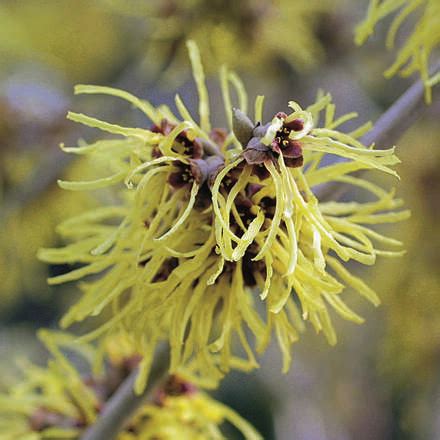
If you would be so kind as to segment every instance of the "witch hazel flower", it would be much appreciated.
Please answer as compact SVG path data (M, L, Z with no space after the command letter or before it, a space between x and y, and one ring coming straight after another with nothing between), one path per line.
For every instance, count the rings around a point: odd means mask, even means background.
M121 334L102 339L99 345L78 343L75 336L69 333L40 330L38 335L51 355L46 366L39 366L29 363L22 365L23 378L0 393L0 426L2 430L1 439L9 440L81 439L88 428L100 418L118 388L136 368L140 358L139 354L135 352L131 340ZM126 422L124 428L114 437L118 440L152 440L160 438L180 438L184 439L207 438L224 438L224 429L227 425L235 427L246 440L261 440L261 436L251 425L232 409L210 397L183 377L170 376L154 389L154 397L142 403Z
M61 320L63 327L106 312L108 320L80 339L87 341L122 332L130 337L136 349L142 356L136 390L144 390L156 346L168 343L170 354L170 372L205 387L214 387L231 368L248 371L258 367L256 352L263 353L273 337L277 339L283 358L283 370L287 372L291 359L291 344L297 340L307 321L324 333L330 343L337 342L330 311L359 324L364 320L345 304L346 289L353 289L375 305L379 304L378 295L350 270L346 263L352 261L372 266L378 256L400 256L401 243L378 232L372 225L397 222L408 217L408 211L401 209L402 199L359 174L370 169L398 177L393 167L399 162L393 148L379 149L361 142L360 137L372 127L367 123L348 133L339 130L339 126L358 115L352 113L335 118L335 107L329 94L319 93L315 103L305 108L293 101L288 102L289 112L280 111L266 121L263 115L264 97L256 97L251 120L245 87L236 74L223 67L219 76L228 128L212 128L210 120L210 107L201 59L196 45L189 41L188 46L199 97L199 123L195 120L178 95L175 100L178 116L167 106L156 107L123 91L99 86L77 86L76 93L103 93L126 99L147 116L146 128L127 128L71 112L69 119L124 137L104 140L63 150L76 154L85 154L100 163L107 163L110 172L108 176L85 182L59 182L67 190L91 190L112 187L119 201L84 213L61 224L57 230L68 243L60 249L42 249L39 257L50 263L80 264L76 269L48 280L52 284L88 278L79 285L84 293ZM358 201L319 200L318 189L335 182L363 194ZM231 87L239 99L233 103Z

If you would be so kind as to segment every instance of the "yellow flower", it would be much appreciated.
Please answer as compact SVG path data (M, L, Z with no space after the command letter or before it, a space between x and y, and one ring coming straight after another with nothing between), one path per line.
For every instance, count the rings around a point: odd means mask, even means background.
M171 376L160 388L156 394L156 404L148 404L143 406L134 418L133 424L135 428L133 433L128 433L121 437L121 440L134 440L138 438L155 440L154 439L172 440L178 438L184 440L225 439L220 428L223 423L230 423L238 429L246 440L260 440L261 437L252 426L231 409L219 402L212 399L206 394L198 390L188 382L176 376Z
M63 326L100 314L106 308L111 310L111 319L83 339L90 340L122 329L132 339L137 352L143 355L136 390L141 391L144 387L155 348L161 340L170 344L171 370L205 386L214 386L231 367L249 370L258 367L248 333L253 335L257 352L263 352L274 332L283 354L283 370L287 371L291 360L290 345L297 340L304 321L310 321L317 331L323 331L330 343L337 342L328 309L333 309L346 319L360 324L362 318L348 308L342 297L346 287L352 287L376 306L379 302L377 294L343 265L350 260L369 265L374 263L378 255L397 256L403 253L392 248L402 244L375 231L370 225L400 221L408 216L408 211L396 211L403 201L394 198L394 190L388 191L354 173L374 169L397 177L392 167L398 162L393 149L376 150L373 145L364 146L358 138L371 128L368 123L347 134L336 129L357 114L351 113L335 119L335 107L329 95L320 94L316 102L304 110L295 102L290 102L291 114L278 112L267 125L263 123L263 97L255 99L254 122L248 117L248 99L243 85L237 76L223 67L221 73L221 85L229 130L211 129L208 96L199 54L194 42L188 42L199 97L200 124L196 123L178 95L176 101L180 119L166 107L155 107L125 92L104 87L77 86L77 93L105 93L125 98L146 114L153 124L152 129L122 127L79 114L68 114L71 119L113 133L125 136L125 140L103 140L87 146L64 149L76 154L89 154L101 163L107 159L112 175L87 182L59 182L62 187L72 190L87 190L119 185L121 203L102 207L62 223L57 230L71 243L63 248L42 250L39 257L51 263L82 263L81 267L49 280L53 284L77 280L89 275L101 274L81 285L84 295L62 319ZM316 188L335 182L365 193L360 201L318 201ZM231 85L236 90L239 110L232 110ZM330 161L331 156L339 156L343 161ZM380 243L392 249L380 249Z
M51 355L47 367L40 367L27 363L22 367L24 379L10 388L6 393L0 395L0 440L12 440L79 439L83 431L95 421L103 407L119 385L136 365L133 359L134 352L126 349L131 345L121 334L116 340L103 340L101 349L87 344L78 344L73 335L59 332L39 331L40 338L45 344ZM231 409L214 400L185 380L175 377L171 377L156 390L156 399L141 406L133 415L126 428L116 436L118 440L153 439L172 439L176 438L189 439L224 439L220 427L226 422L232 424L241 432L246 440L257 440L262 439L254 428ZM113 346L111 354L115 354L114 342L123 342L125 355L124 362L113 363L108 350L109 344ZM75 353L74 359L82 361L82 374L65 352ZM104 368L103 360L107 361Z
M66 334L41 331L40 336L51 353L53 357L46 368L27 363L22 366L24 379L10 388L7 393L0 395L0 439L5 440L13 440L17 439L36 440L51 438L78 438L82 427L94 422L97 415L98 399L96 394L85 383L78 372L59 348L65 344L78 353L90 359L91 351L90 346L79 347L74 345L74 337Z
M408 211L390 212L402 205L402 201L394 198L394 191L387 192L371 182L349 174L360 170L373 169L396 175L390 167L398 162L393 150L375 150L373 146L365 147L357 138L369 129L368 124L347 135L336 130L339 125L357 115L351 113L334 121L334 106L326 95L304 111L295 101L289 104L292 110L291 114L279 113L267 125L253 124L240 113L236 112L243 151L219 173L212 188L218 253L228 262L251 261L246 269L250 271L266 304L270 317L277 316L285 307L292 314L290 327L284 322L275 328L284 357L284 370L288 369L290 358L289 344L296 339L297 313L292 290L301 305L303 319L310 321L317 331L323 331L331 344L337 341L327 308L327 304L346 319L359 323L364 320L346 306L340 295L348 285L377 306L379 302L377 295L358 278L349 273L342 263L351 260L370 265L374 264L377 255L398 256L401 252L378 249L374 242L399 247L399 242L379 234L367 225L398 221L408 217ZM373 196L373 200L368 202L319 202L314 193L313 188L331 182L340 182L360 188ZM321 165L325 153L342 157L344 161ZM315 128L321 111L325 113L324 128ZM261 121L261 109L256 108L256 121ZM247 124L248 132L242 128Z
M379 21L391 14L398 12L391 24L387 36L386 45L391 50L394 46L397 33L407 18L413 14L420 15L411 33L401 47L393 64L385 73L385 77L392 77L398 72L403 76L408 76L418 71L426 86L425 97L429 104L432 98L431 87L440 82L440 72L430 77L429 68L430 55L440 46L440 2L436 0L371 0L367 18L358 27L356 31L356 44L362 44L373 33L376 25Z

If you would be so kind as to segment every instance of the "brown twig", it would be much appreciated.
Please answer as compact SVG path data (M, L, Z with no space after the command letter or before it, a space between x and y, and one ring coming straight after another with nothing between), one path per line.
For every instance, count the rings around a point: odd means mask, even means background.
M102 413L95 423L86 430L80 440L113 440L128 422L130 418L139 406L149 398L155 387L166 374L168 370L169 358L167 347L161 347L155 358L153 365L150 372L148 384L142 394L138 395L134 393L134 386L138 372L137 369L132 372L119 387L106 404Z
M370 145L373 143L377 145L389 145L395 143L418 118L424 105L424 83L419 79L402 94L379 118L372 129L359 140L365 145ZM346 186L336 182L331 184L323 186L316 191L316 195L320 201L327 201L330 197L337 198L345 191ZM440 63L433 68L433 73L440 71Z

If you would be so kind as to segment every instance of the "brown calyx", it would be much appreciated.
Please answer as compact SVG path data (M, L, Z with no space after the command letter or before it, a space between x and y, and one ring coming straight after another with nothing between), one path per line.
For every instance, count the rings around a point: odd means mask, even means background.
M50 409L43 407L39 407L33 412L29 418L29 426L32 431L36 432L40 432L44 430L52 427L73 428L80 428L85 426L85 421L81 418L75 419L58 413Z
M253 242L246 251L243 257L242 264L242 270L243 278L245 285L249 287L253 287L257 284L256 282L255 273L259 272L265 276L266 266L264 260L254 261L253 260L258 253L258 246Z
M168 377L167 379L157 391L154 400L155 404L162 407L165 403L166 398L171 396L174 397L185 395L189 396L194 394L198 391L197 387L193 384L183 379L178 376L173 374Z
M228 133L225 129L221 128L213 128L209 134L210 138L213 142L219 146L223 145L227 137Z
M289 135L293 131L301 131L304 127L304 121L299 118L288 122L284 122L282 127L276 134L272 143L268 146L262 143L261 140L268 128L269 124L263 126L257 124L253 131L253 137L249 140L243 153L242 153L248 165L253 165L253 173L263 180L270 175L265 164L271 162L278 166L277 159L281 154L287 167L299 167L303 165L303 158L302 145L299 141L290 139ZM281 119L287 119L287 114L283 112L278 112L275 116Z
M299 118L288 122L284 121L281 129L276 134L271 146L272 150L280 154L282 154L287 166L291 166L293 167L302 165L302 144L299 141L290 139L290 133L293 131L301 131L304 127L304 120ZM284 113L280 112L276 116L285 120L288 116ZM299 162L298 159L301 159Z
M183 154L195 159L201 158L203 155L203 143L201 138L189 139L187 130L183 130L176 138L173 147L178 153ZM169 135L176 126L177 125L172 123L166 119L162 119L160 125L155 125L151 128L151 132L163 134L165 136ZM158 147L155 147L152 152L152 156L156 158L163 156Z
M92 390L97 398L96 412L100 413L108 400L114 393L118 389L121 384L139 364L142 359L141 354L134 354L124 358L120 362L116 363L108 362L104 375L100 377L96 377L91 374L82 375L82 381L85 386ZM40 432L51 427L64 428L85 428L87 425L85 416L83 416L81 408L71 399L71 403L77 407L79 416L77 417L70 417L59 413L52 409L43 406L36 408L34 412L30 415L28 421L30 429L35 432Z
M129 374L138 366L142 359L142 355L135 353L132 354L117 361L109 362L106 367L105 374L102 376L97 377L91 374L85 375L82 379L84 384L94 392L98 400L98 403L96 408L97 412L101 412L106 402L114 393Z
M220 168L224 165L224 159L219 147L224 143L227 136L227 132L219 128L214 128L209 135L209 139L196 138L192 140L188 137L188 131L184 130L176 137L176 141L172 148L177 152L188 157L188 163L177 161L173 163L174 169L168 176L167 181L174 189L189 188L196 182L199 186L198 199L207 195L210 199L209 189L204 188L206 183L210 184ZM165 136L169 135L176 125L165 119L162 119L160 125L154 125L150 130L156 133L160 133ZM162 154L158 147L155 147L152 153L153 157L160 157ZM204 201L196 200L196 206L207 206Z
M178 189L186 186L190 186L195 182L200 186L209 181L211 176L217 173L220 168L224 165L224 159L218 156L209 156L204 159L199 158L197 159L190 159L188 164L178 161L174 163L176 170L171 173L168 177L168 182L173 188Z
M251 199L241 194L238 194L235 200L235 206L237 211L244 226L247 228L255 217L255 215L252 211L252 208L254 205L251 200ZM233 232L238 232L239 228L240 228L235 219L235 218L231 212L230 220L231 228L235 231Z
M195 180L194 176L191 171L191 166L177 160L174 164L175 171L171 172L168 176L167 181L173 188L178 189L182 188L186 186L191 186Z

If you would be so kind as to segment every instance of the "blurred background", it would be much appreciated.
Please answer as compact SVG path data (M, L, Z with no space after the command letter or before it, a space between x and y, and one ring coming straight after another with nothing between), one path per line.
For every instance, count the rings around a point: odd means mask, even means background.
M74 147L80 138L90 141L102 135L65 120L67 109L83 112L121 125L148 126L148 122L123 103L103 97L73 97L73 85L80 83L106 85L122 88L150 100L153 104L166 103L172 106L176 90L194 110L196 98L184 42L191 37L199 44L207 73L212 103L221 98L216 73L222 63L236 70L246 83L250 96L266 94L266 116L285 109L289 98L308 106L320 88L333 94L339 114L357 110L361 122L375 119L410 85L415 78L385 80L382 73L396 55L385 50L383 42L389 20L380 24L373 38L360 49L353 44L353 29L366 13L368 0L131 0L1 0L0 13L0 390L18 378L14 359L26 357L43 363L45 355L34 334L38 327L53 327L77 294L75 286L47 287L47 275L66 271L67 267L50 267L36 260L37 248L59 245L55 229L60 221L103 201L86 194L59 190L56 178L73 179L93 172L82 162L59 151L60 142ZM402 177L397 190L412 211L411 220L393 226L394 235L406 242L407 256L396 260L380 259L375 268L354 268L377 290L384 304L377 309L354 298L352 306L367 319L361 327L335 318L340 343L333 349L309 328L294 348L294 363L289 375L282 375L279 352L274 347L263 357L261 370L249 376L231 374L216 394L256 425L266 439L296 440L439 439L440 435L440 212L440 91L436 90L433 105L414 116L413 126L396 142L402 163L397 169ZM222 105L212 105L214 124L224 126Z

